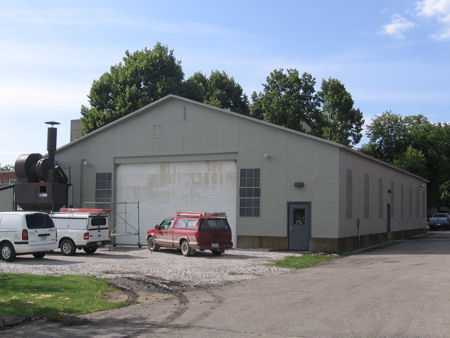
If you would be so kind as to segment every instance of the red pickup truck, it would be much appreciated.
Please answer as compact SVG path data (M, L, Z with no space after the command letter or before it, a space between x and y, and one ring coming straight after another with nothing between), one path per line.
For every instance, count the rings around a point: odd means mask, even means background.
M228 223L225 213L185 212L177 212L175 217L170 217L166 218L158 225L153 229L147 231L147 237L148 247L150 251L157 251L162 247L181 249L181 253L185 256L192 254L197 250L211 250L214 255L220 255L233 246L231 229Z

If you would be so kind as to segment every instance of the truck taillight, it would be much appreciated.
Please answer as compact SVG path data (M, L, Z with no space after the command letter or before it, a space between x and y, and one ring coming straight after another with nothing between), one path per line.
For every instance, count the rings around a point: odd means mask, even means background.
M28 231L27 229L23 229L22 232L22 240L26 240L26 242L29 238L28 235Z
M84 240L89 240L89 233L88 232L84 233L84 237L83 235Z

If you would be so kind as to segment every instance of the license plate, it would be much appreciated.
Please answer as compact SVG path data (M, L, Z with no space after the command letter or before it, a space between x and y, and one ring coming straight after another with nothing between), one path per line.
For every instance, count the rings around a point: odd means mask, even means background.
M219 244L217 243L212 243L212 248L219 248Z

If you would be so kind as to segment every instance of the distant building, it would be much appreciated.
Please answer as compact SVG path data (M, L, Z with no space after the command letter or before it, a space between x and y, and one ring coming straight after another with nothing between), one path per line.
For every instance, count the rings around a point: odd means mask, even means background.
M79 138L84 135L84 134L82 130L81 121L82 120L78 119L76 120L71 120L70 138L70 142L71 142Z
M2 186L15 183L16 181L16 177L15 172L11 171L3 171L5 172L0 171L0 186Z

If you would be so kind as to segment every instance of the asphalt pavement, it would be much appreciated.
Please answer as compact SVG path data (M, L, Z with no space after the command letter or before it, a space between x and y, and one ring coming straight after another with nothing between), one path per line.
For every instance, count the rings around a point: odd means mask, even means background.
M447 291L450 284L450 232L433 232L422 238L392 242L388 246L333 260L308 268L285 274L268 276L203 290L196 290L150 300L130 307L80 317L79 322L65 323L35 322L22 325L0 332L0 336L133 336L246 337L250 336L289 337L415 336L450 337L450 297Z

